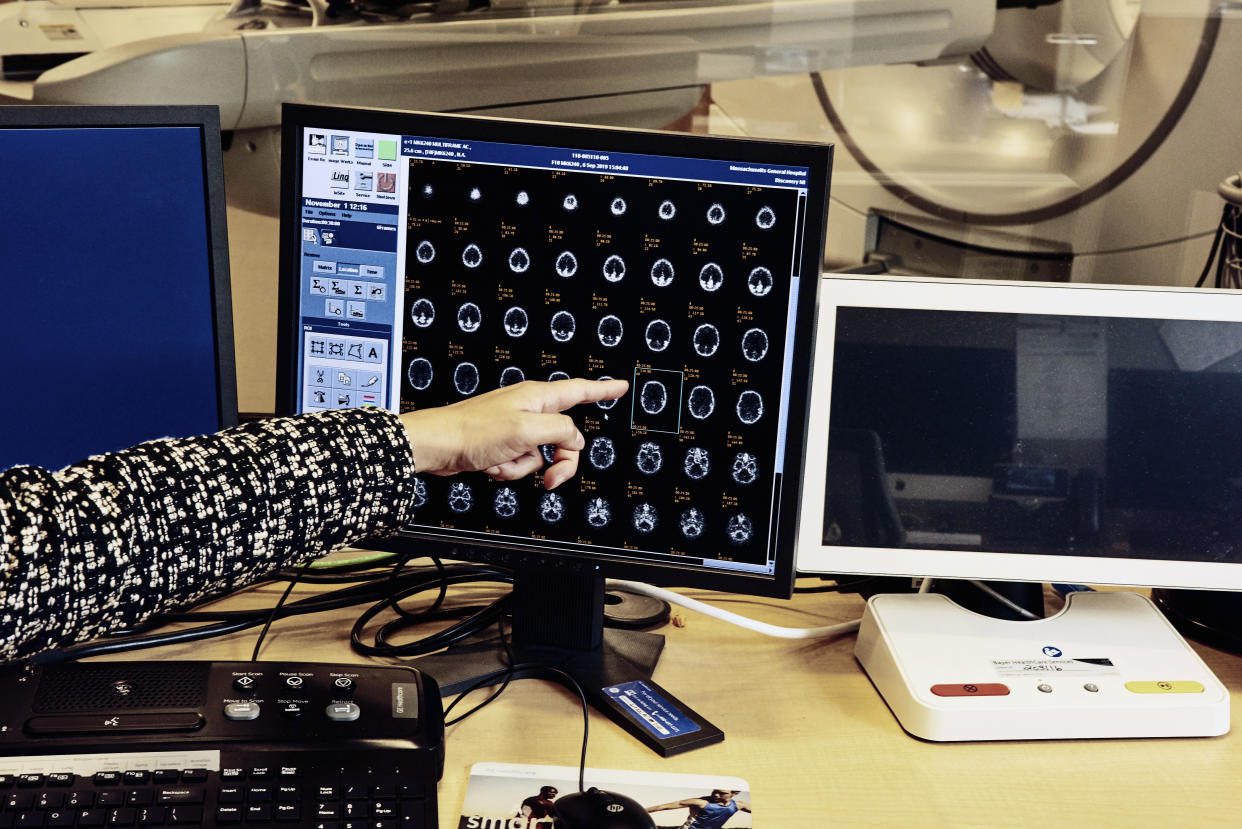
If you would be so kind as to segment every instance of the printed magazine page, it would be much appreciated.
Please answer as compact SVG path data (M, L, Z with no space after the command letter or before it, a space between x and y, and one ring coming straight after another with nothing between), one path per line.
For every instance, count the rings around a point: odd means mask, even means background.
M676 774L586 768L585 788L595 787L637 801L633 807L648 811L657 829L754 829L749 785L740 778L721 775ZM558 825L556 803L561 799L578 791L578 767L477 763L472 768L458 829L555 829Z

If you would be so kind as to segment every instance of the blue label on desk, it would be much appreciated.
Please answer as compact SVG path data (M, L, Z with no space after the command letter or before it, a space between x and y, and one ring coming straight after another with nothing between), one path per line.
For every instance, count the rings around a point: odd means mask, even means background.
M701 727L672 704L654 688L644 681L638 680L604 687L603 692L612 700L632 719L646 727L652 734L661 739L666 739L699 731Z

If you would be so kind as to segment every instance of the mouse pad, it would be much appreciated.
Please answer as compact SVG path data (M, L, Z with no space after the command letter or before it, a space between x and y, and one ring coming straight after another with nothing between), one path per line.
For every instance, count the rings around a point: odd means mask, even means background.
M585 769L585 786L608 790L635 800L647 810L657 829L681 829L685 827L703 827L707 829L741 829L759 825L754 822L749 787L745 780L732 776L708 774L682 774L589 768ZM483 763L476 763L472 768L458 829L531 829L558 827L556 800L578 791L578 767Z

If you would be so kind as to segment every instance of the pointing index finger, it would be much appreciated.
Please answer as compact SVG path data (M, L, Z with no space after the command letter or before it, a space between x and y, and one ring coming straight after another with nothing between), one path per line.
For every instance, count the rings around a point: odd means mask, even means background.
M540 389L540 398L537 410L548 412L558 412L580 404L615 399L625 394L629 387L629 382L620 379L598 380L587 380L580 377L546 383Z

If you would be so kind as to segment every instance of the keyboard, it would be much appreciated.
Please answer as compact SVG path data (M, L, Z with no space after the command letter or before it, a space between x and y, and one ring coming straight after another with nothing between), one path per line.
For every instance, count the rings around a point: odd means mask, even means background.
M201 662L102 662L51 666L0 666L0 799L0 827L244 827L350 829L434 829L437 825L436 787L443 768L443 724L438 691L432 679L408 668L301 663Z

